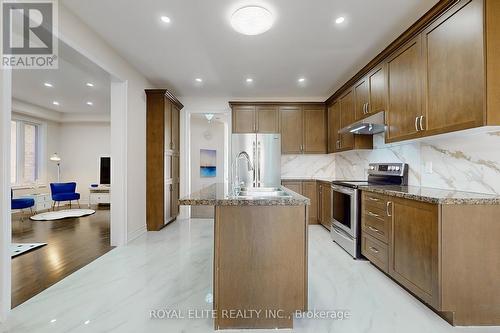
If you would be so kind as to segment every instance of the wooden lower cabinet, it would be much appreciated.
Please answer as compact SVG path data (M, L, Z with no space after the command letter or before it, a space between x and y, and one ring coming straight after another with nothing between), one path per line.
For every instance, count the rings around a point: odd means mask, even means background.
M318 200L319 204L318 211L319 213L318 220L323 226L329 230L331 230L331 184L328 182L318 182Z
M289 189L310 199L309 214L309 224L319 224L318 211L318 200L317 181L313 180L308 181L296 180L283 180L282 185Z
M317 182L315 181L303 181L302 184L302 195L310 199L309 216L309 224L318 224L318 213L317 186Z
M500 268L498 257L500 246L498 239L500 228L497 217L500 213L500 205L440 205L362 191L362 218L362 253L367 259L418 298L432 308L453 325L500 325L500 286L498 279Z

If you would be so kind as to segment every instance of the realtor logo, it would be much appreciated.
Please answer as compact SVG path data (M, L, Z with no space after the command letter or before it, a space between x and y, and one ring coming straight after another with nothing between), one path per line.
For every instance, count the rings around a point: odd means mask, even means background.
M57 30L57 0L21 1L12 1L2 0L2 40L1 44L2 48L2 68L23 69L58 69L58 39L56 34Z

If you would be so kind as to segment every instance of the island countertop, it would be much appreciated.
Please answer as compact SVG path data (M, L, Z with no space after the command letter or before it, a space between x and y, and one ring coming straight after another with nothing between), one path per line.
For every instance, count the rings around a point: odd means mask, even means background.
M280 188L291 196L289 197L267 197L245 198L235 196L231 193L229 184L225 183L217 183L211 185L180 199L179 202L180 205L196 206L289 206L310 205L310 200L307 198L282 186Z

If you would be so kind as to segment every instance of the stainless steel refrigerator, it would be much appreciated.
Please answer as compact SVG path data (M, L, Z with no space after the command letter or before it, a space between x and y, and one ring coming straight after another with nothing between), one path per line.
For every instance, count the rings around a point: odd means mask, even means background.
M281 139L280 134L232 134L231 165L231 180L233 184L237 174L239 177L239 183L247 187L273 187L281 185ZM248 163L243 159L238 157L243 152L248 154L253 170L248 167Z

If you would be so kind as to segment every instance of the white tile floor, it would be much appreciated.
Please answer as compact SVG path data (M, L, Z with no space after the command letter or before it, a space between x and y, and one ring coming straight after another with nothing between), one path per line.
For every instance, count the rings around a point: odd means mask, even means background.
M207 294L211 293L212 266L213 220L181 220L156 233L149 233L126 246L112 251L13 310L10 319L0 326L2 332L194 332L212 332L212 319L150 319L150 309L180 309L184 315L188 309L211 309L212 305L206 302ZM432 333L451 332L500 332L500 327L478 328L454 328L444 321L367 262L355 261L331 241L326 230L320 226L312 226L310 230L309 255L309 291L310 309L327 310L350 310L352 318L344 321L324 320L295 320L295 332L379 332L383 333L398 332Z

